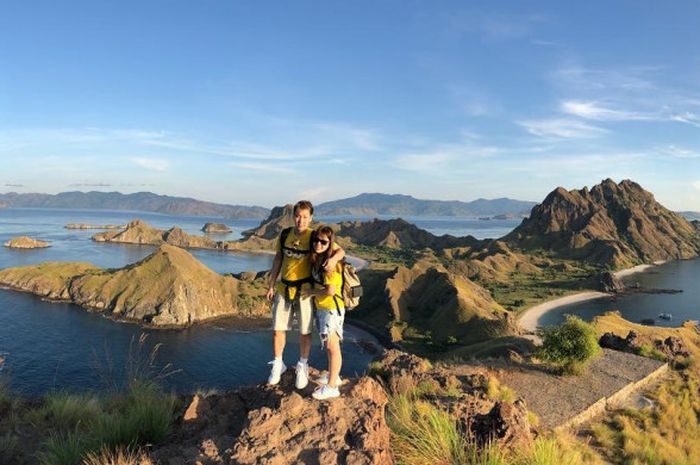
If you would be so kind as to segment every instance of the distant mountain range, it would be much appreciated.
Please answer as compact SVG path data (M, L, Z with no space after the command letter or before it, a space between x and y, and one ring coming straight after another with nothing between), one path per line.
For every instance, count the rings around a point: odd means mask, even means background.
M244 218L263 219L270 213L269 209L257 206L245 206L220 204L202 201L190 198L161 195L148 192L141 192L130 194L124 194L117 192L75 192L60 193L55 195L48 194L28 193L24 194L14 193L0 194L0 207L35 208L66 208L143 211L177 215L220 217L230 219L240 219Z
M0 207L31 208L71 208L144 211L176 215L220 217L228 219L239 219L243 218L264 219L270 214L270 210L262 207L220 204L182 197L176 197L145 192L126 194L115 192L80 192L76 191L56 194L20 193L0 194ZM354 197L322 203L316 206L316 215L373 216L385 215L390 216L478 217L525 218L536 202L523 201L504 198L490 200L478 199L470 202L431 200L421 200L408 195L372 194L365 193Z
M528 216L531 209L535 206L536 202L525 201L502 198L490 200L481 198L470 202L433 200L421 200L408 195L371 193L364 193L357 196L323 203L317 206L315 214L323 216L334 215L363 216L385 215L402 216L420 216L487 217L498 216L519 218Z

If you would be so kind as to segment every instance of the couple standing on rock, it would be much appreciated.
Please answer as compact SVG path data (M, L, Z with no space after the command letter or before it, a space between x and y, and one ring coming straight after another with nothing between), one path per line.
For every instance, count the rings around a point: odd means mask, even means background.
M343 324L345 311L342 293L342 266L340 262L345 256L344 250L334 242L334 232L331 227L322 225L314 230L310 229L314 209L310 202L301 200L294 205L294 227L283 230L280 235L277 250L271 270L267 298L272 303L273 347L274 358L267 384L276 385L287 368L282 358L286 340L286 332L291 330L294 314L298 320L300 339L300 359L296 366L296 389L304 389L308 384L308 359L311 347L313 322L315 318L322 345L326 348L328 356L328 375L318 380L320 386L313 393L314 398L321 400L339 396L340 372L342 361L340 346L343 336Z

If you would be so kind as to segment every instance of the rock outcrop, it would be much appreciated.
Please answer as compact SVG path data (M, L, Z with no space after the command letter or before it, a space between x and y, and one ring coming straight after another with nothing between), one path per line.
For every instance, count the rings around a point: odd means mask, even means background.
M262 239L274 241L279 235L283 229L294 226L294 220L293 205L287 204L288 205L274 207L269 215L258 227L248 230L242 232L242 235L246 238L253 236Z
M529 218L503 239L513 247L528 250L544 249L552 251L560 257L581 260L600 265L622 268L642 263L695 257L700 251L700 236L695 228L684 218L660 205L651 194L634 182L627 180L618 183L607 179L590 189L568 191L560 187L551 192L542 203L533 208Z
M9 248L26 249L45 248L50 247L50 243L48 242L35 239L25 236L19 236L21 237L14 238L4 243L4 246Z
M52 299L69 301L89 309L105 312L119 319L133 320L158 326L186 326L196 322L227 316L254 318L265 318L269 311L261 296L263 292L250 284L243 285L233 277L219 275L197 260L185 250L164 243L158 250L139 262L117 270L102 270L88 264L72 263L51 263L0 270L0 284Z
M167 444L156 447L150 455L160 463L197 463L206 464L231 463L246 465L262 464L271 465L304 464L345 465L390 465L394 463L390 448L390 431L385 420L386 393L378 382L368 377L349 379L341 388L341 397L328 402L319 402L312 398L311 394L316 385L312 383L302 391L295 390L293 370L287 370L278 386L263 385L247 387L228 393L192 397L177 424L174 436ZM312 368L312 378L319 375Z
M664 339L655 338L650 340L643 338L636 332L631 330L625 338L623 338L611 332L608 332L602 335L599 341L601 347L608 348L619 351L640 354L645 343L648 344L664 356L669 360L673 360L679 357L687 357L691 354L689 349L680 337L676 336L669 336Z
M619 293L625 290L623 282L612 273L608 272L604 272L594 277L596 289L602 292L613 293Z
M384 351L381 359L373 364L373 371L380 375L391 394L402 394L419 391L426 392L424 399L442 410L449 412L456 419L461 431L466 432L470 439L481 445L495 441L499 446L508 447L526 446L533 438L535 431L529 420L525 402L521 399L517 399L513 402L501 401L488 396L491 375L486 369L479 367L460 366L458 376L448 367L434 367L425 360L414 355L395 350Z
M278 386L261 385L246 387L227 393L189 396L171 435L166 443L157 445L149 451L149 456L158 463L266 465L309 464L334 465L391 465L395 463L391 446L391 434L385 415L391 415L390 395L413 393L416 402L429 404L451 415L461 427L460 432L480 444L495 440L501 447L527 447L536 432L529 422L525 403L519 399L512 403L488 397L490 374L482 367L459 367L459 376L447 367L434 367L426 360L404 352L387 350L373 365L373 375L349 379L340 387L341 397L321 403L310 397L316 385L312 383L304 390L295 390L293 370L285 372ZM319 374L312 367L311 379Z
M233 231L226 225L221 223L206 223L201 230L206 233L216 234L229 233Z

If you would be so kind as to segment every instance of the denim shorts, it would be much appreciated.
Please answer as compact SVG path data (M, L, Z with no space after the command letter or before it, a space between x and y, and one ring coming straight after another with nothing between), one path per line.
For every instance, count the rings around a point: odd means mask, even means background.
M318 329L322 348L326 346L329 334L336 333L341 342L343 339L343 326L345 313L345 309L337 310L321 310L317 309L315 312L316 321L316 325Z

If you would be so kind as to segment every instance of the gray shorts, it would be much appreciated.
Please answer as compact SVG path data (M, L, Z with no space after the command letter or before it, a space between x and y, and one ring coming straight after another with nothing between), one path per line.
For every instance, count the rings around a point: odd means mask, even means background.
M311 334L313 326L313 314L311 298L302 298L298 297L291 301L287 301L283 295L277 292L274 297L272 305L272 329L276 331L288 331L292 330L293 319L295 315L298 322L300 335L306 335Z
M341 310L315 310L316 321L322 348L325 347L328 340L328 336L333 333L337 334L340 341L343 341L343 329L345 310L341 308Z

